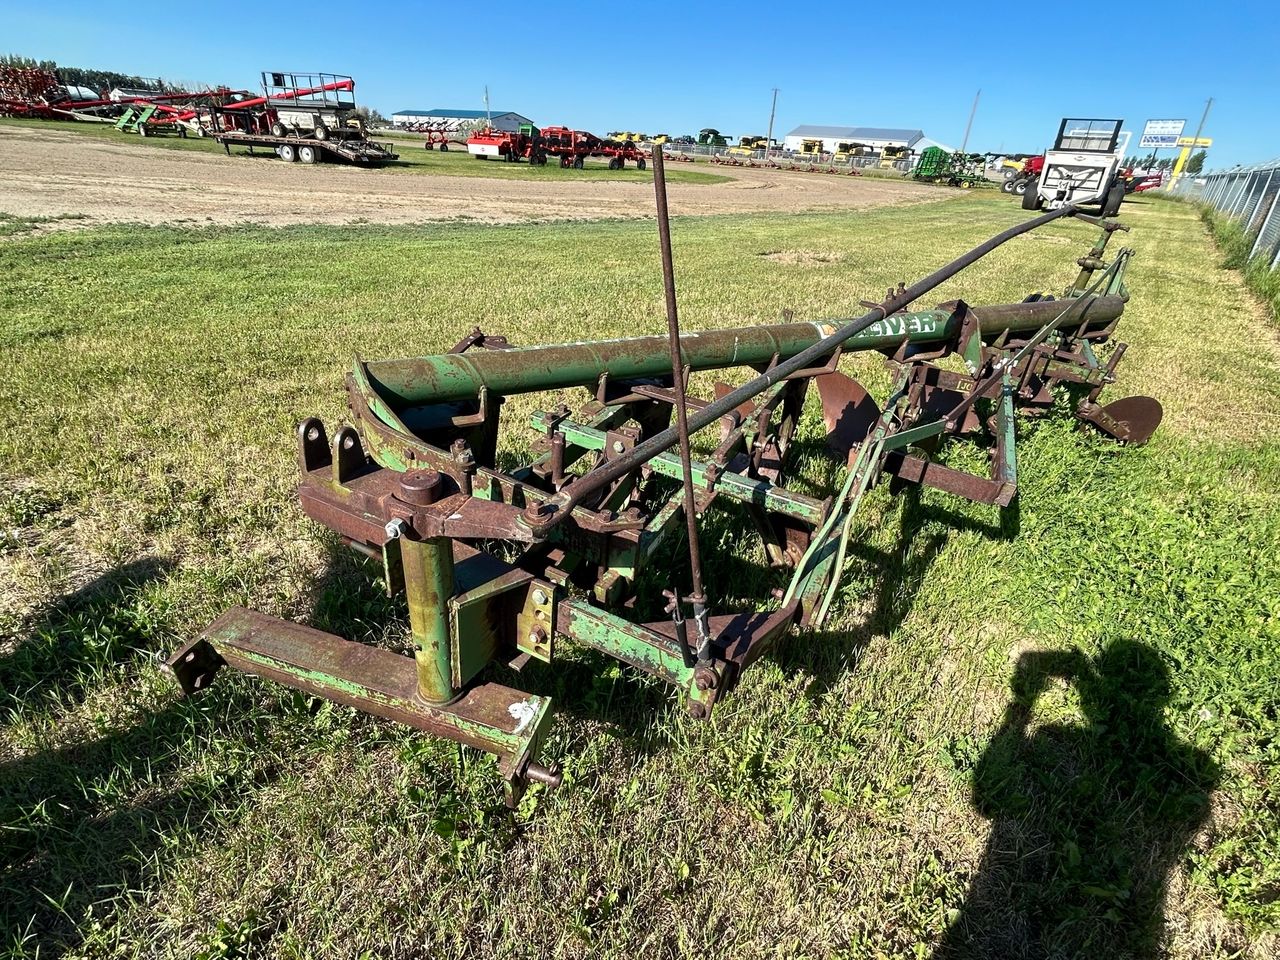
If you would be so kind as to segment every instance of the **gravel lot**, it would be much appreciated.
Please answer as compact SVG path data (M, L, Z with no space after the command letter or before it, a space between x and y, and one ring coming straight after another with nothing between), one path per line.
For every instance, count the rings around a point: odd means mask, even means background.
M118 144L65 132L0 127L0 212L27 217L82 215L84 219L58 221L49 228L72 228L110 222L179 223L410 223L466 218L485 222L642 217L653 215L652 186L646 183L600 181L550 182L418 174L402 171L361 169L336 165L287 165L272 157L254 158L162 149L123 140ZM732 183L669 185L672 213L688 215L854 209L938 200L951 192L909 182L716 166Z

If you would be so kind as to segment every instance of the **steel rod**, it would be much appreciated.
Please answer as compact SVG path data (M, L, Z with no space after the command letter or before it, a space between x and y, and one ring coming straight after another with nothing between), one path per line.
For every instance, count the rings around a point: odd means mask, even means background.
M697 520L686 397L686 386L681 355L681 347L663 156L661 146L655 145L651 152L653 165L657 221L659 236L672 373L677 436L682 473L683 499L691 572L691 596L699 638L699 656L703 657L710 641L705 593L703 588L699 536ZM680 601L678 594L674 599L677 609Z
M1072 203L1004 230L890 298L882 305L873 308L857 320L695 412L688 422L690 431L700 430L796 371L816 365L847 340L927 293L1009 240L1063 217L1074 215L1078 209ZM626 454L608 462L575 480L542 504L530 508L526 521L535 537L542 537L567 517L583 498L636 468L640 464L676 444L679 439L677 429L670 428L638 444Z

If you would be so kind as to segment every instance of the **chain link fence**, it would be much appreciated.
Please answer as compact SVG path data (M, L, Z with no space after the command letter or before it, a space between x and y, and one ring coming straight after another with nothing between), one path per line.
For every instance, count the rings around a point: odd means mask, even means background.
M1268 162L1229 170L1182 176L1171 189L1172 194L1206 204L1239 224L1252 243L1248 259L1251 263L1260 260L1273 270L1280 266L1280 158Z

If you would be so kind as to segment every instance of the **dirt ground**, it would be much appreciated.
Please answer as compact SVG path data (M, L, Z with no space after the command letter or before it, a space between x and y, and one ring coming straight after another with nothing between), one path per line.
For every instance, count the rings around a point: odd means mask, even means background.
M488 222L652 216L653 188L647 183L607 181L554 182L425 175L330 165L303 167L278 161L108 143L70 133L0 127L0 212L27 217L84 216L58 225L70 227L109 222L181 223L346 223L357 220L391 224L467 218ZM726 167L715 170L732 178L731 184L669 184L671 212L684 215L850 209L936 200L950 192L907 182Z

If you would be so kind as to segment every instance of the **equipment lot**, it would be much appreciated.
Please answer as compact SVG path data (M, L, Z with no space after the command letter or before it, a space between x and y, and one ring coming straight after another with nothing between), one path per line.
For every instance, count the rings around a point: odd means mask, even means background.
M0 124L0 210L20 216L47 217L73 213L87 216L78 226L104 222L185 223L411 223L454 219L486 222L652 217L652 175L634 170L608 171L604 165L584 171L478 161L457 150L444 155L397 139L396 149L415 163L406 169L369 170L331 165L308 167L282 162L272 155L228 157L195 141L140 141L109 130L107 136L45 129L48 123L8 121ZM937 200L944 194L910 183L890 180L784 175L776 171L730 168L722 177L684 169L670 172L672 212L678 215L848 209ZM448 175L432 175L433 168L448 171Z
M1280 355L1274 326L1219 257L1192 207L1144 197L1124 205L1133 228L1125 390L1159 396L1166 420L1147 448L1119 449L1056 413L1026 431L1027 493L1016 519L933 497L894 500L877 488L867 515L876 549L850 559L846 603L826 630L796 637L703 726L680 715L661 686L622 668L561 672L550 691L568 718L546 752L566 760L566 785L553 796L534 791L511 819L478 758L387 723L237 677L186 703L154 660L236 602L358 638L403 646L404 626L375 588L374 573L296 510L293 427L305 415L341 416L341 373L353 351L372 358L444 350L476 324L519 345L663 330L652 222L347 227L328 223L648 217L653 199L649 182L505 182L286 165L49 136L32 147L2 126L1 212L31 216L90 213L76 228L0 239L4 427L0 447L0 809L0 925L10 945L89 955L432 956L918 956L963 906L1012 932L990 955L1036 954L1036 912L1057 902L1077 909L1068 932L1094 956L1144 954L1153 931L1125 925L1126 905L1163 897L1170 956L1275 956L1279 849L1275 696L1280 524ZM735 170L732 184L672 184L674 212L741 214L676 220L673 228L683 324L688 331L774 319L787 307L804 319L858 314L858 301L918 275L1022 215L1009 200L896 183ZM1207 759L1176 772L1142 751L1153 730L1098 731L1095 750L1061 743L1059 767L1101 778L1103 806L1083 807L1065 790L996 817L974 807L973 771L1010 705L1014 664L1026 651L1086 650L1138 640L1167 663L1173 690L1160 732ZM1062 223L995 253L933 299L1016 300L1049 275L1068 283L1061 256L1089 231ZM986 906L969 901L993 825L1066 865ZM1126 890L1092 885L1092 861L1069 852L1081 836L1105 838L1132 861ZM1036 704L1031 731L1084 723L1076 688L1055 680ZM310 224L196 229L102 225L103 221L211 221ZM828 471L815 397L800 428L816 450L806 470ZM1153 811L1171 778L1175 807ZM878 363L850 365L876 384Z

